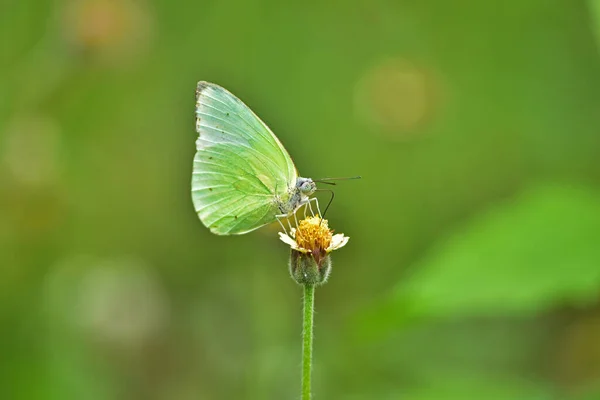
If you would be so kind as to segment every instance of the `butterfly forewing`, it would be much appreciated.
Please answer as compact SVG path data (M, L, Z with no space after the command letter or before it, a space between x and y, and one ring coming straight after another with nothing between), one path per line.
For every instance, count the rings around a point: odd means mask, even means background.
M286 196L289 187L295 185L297 176L295 167L289 155L275 136L268 128L244 103L229 92L217 85L205 82L199 82L196 93L196 128L199 134L196 144L197 150L194 160L192 183L192 197L195 208L202 222L216 234L239 234L248 232L275 220L275 215L279 213L274 196Z

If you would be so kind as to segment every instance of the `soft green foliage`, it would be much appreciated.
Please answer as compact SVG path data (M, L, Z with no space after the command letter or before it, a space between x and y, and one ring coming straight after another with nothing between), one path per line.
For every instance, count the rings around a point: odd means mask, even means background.
M589 8L589 14L592 21L592 28L596 37L596 41L599 49L600 49L600 1L596 0L589 0L587 1Z
M561 304L583 307L592 305L596 302L600 280L600 194L578 187L551 185L531 188L480 213L464 226L452 230L415 265L414 272L396 291L396 298L413 303L426 315L445 316L483 315L493 313L514 315L544 311Z
M390 359L388 368L406 368L413 377L418 377L428 387L408 389L412 399L452 399L467 398L473 391L489 393L487 398L510 399L555 399L555 392L538 378L522 379L541 354L544 342L555 343L557 335L562 336L569 351L577 352L576 345L585 348L596 340L595 332L600 332L597 318L584 319L584 329L590 331L588 339L580 333L580 325L557 330L556 316L545 321L539 318L565 306L581 309L594 307L600 285L600 194L580 185L545 184L533 186L476 213L472 218L447 232L415 264L409 276L375 306L364 313L354 322L360 326L350 343L381 342L391 346L399 342L399 360ZM600 395L595 383L570 399L585 399ZM553 348L546 357L561 359L564 350ZM565 372L576 367L577 360L565 359ZM465 336L465 329L473 334ZM439 382L442 375L447 381ZM454 367L449 360L456 360Z

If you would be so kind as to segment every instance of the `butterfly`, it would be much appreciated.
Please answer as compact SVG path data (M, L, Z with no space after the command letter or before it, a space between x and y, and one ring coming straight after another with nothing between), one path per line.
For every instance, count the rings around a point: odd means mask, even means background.
M317 190L316 183L310 178L300 177L290 155L279 140L261 119L238 98L225 89L215 84L202 81L196 87L196 130L199 136L196 142L196 152L193 163L191 191L195 210L203 224L217 235L245 234L282 218L293 215L301 206L315 201L318 209L318 200L310 196Z

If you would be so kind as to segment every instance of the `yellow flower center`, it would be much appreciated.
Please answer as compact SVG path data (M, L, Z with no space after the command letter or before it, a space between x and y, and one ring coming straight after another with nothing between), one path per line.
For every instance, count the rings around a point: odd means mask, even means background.
M332 238L332 231L328 228L328 224L327 220L322 220L319 216L309 217L304 220L300 221L295 234L295 239L298 246L305 249L309 250L314 253L321 253L330 246Z

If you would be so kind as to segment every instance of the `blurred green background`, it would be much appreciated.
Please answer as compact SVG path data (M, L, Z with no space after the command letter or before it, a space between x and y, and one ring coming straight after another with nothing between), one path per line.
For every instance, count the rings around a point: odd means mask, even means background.
M340 183L328 217L331 227L352 237L348 246L333 255L334 267L330 282L316 292L315 399L477 399L600 400L600 4L596 1L407 1L363 0L293 3L273 1L59 0L2 0L0 12L0 399L299 399L301 291L287 275L288 248L276 238L277 225L239 237L214 237L196 218L189 194L194 146L194 91L197 80L215 81L241 98L271 127L291 153L303 177L363 175L363 180Z

